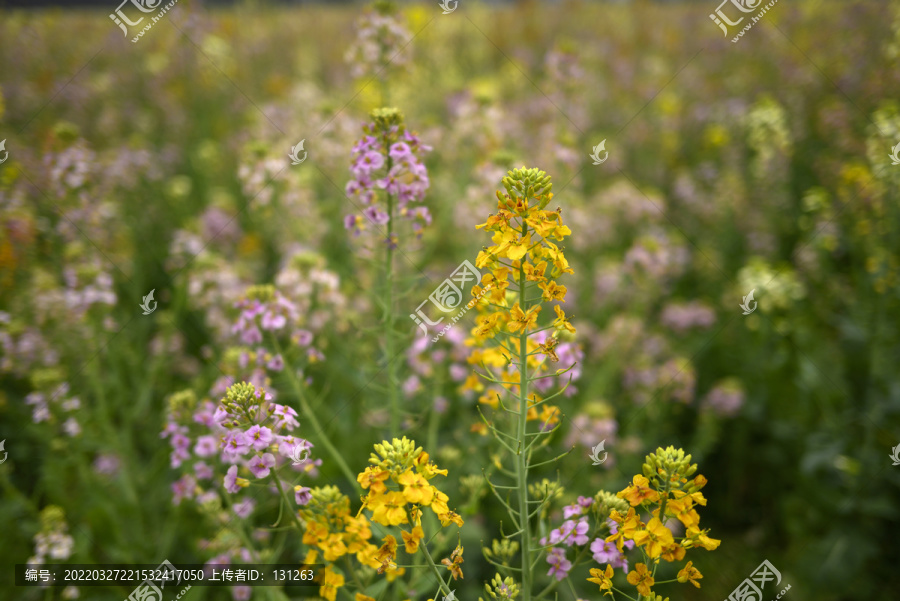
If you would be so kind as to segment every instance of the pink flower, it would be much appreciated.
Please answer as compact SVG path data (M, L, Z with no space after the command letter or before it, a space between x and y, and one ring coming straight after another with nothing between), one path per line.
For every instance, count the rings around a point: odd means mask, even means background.
M238 468L236 465L232 465L228 470L224 479L224 483L226 490L230 493L237 493L242 487L237 483L238 477L237 478Z
M267 448L273 440L274 436L269 428L255 425L248 429L245 434L247 439L252 446L257 451L261 451Z
M205 479L211 479L214 474L213 470L210 466L203 462L198 462L194 464L194 472L197 478L202 480Z
M254 500L247 498L234 504L233 509L236 515L241 518L246 519L252 512L256 504Z
M193 450L194 454L200 457L208 457L216 454L218 445L215 436L211 435L203 435L198 438Z
M173 498L173 503L177 505L183 498L193 498L196 485L195 479L189 475L185 475L172 484Z
M245 434L239 431L230 431L223 439L223 447L225 455L240 456L246 454L250 449L250 442Z
M560 581L565 578L572 567L571 562L565 558L565 550L560 548L555 548L551 550L546 559L548 563L552 566L548 573L549 576L555 576Z
M295 495L295 500L297 504L302 506L307 505L310 501L312 497L310 488L304 487L299 485L294 487Z
M277 430L281 430L285 429L290 431L298 427L299 423L296 418L298 415L295 409L284 405L275 404L275 409L273 413L273 417L275 420L273 427Z
M401 142L398 142L391 145L389 153L389 156L396 161L404 160L411 156L411 151L409 146L405 143Z
M275 467L275 457L269 452L251 459L249 464L249 468L256 478L264 478L268 476L271 468Z

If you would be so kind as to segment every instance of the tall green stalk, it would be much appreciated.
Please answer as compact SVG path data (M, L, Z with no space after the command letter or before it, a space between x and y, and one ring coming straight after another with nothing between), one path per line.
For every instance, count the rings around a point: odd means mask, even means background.
M526 436L526 425L528 406L527 344L528 332L524 327L519 335L519 354L518 361L520 374L519 397L519 414L518 418L516 476L519 502L519 516L521 535L521 550L522 562L521 566L523 601L530 601L532 592L530 548L531 536L529 515L527 482L528 476L528 454ZM526 301L526 279L523 263L519 268L518 280L519 294L519 305L526 313L528 309ZM527 234L527 224L522 223L523 237Z
M386 192L387 198L387 235L384 271L385 275L384 290L384 313L383 317L384 325L384 351L385 369L390 407L390 433L391 437L399 435L401 412L397 380L392 364L394 346L393 342L394 332L394 284L393 261L394 252L392 240L393 233L394 199L390 192ZM387 175L392 170L392 160L388 154L389 148L386 141L385 154L389 156L386 163Z

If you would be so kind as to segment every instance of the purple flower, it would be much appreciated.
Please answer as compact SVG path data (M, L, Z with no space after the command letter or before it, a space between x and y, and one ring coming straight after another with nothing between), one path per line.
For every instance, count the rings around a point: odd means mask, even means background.
M238 468L236 465L232 465L228 470L224 479L224 486L229 493L236 493L242 488L238 483L238 476L237 478Z
M363 215L371 222L376 225L386 225L389 220L388 214L375 205L367 206L363 211Z
M302 330L302 329L294 332L292 339L298 345L304 347L308 346L312 343L313 339L313 334L307 330Z
M204 462L196 462L194 465L194 472L197 479L206 480L213 478L214 473L212 468Z
M280 371L284 369L284 363L283 359L280 354L270 359L266 365L269 370L276 371Z
M256 478L264 478L268 476L271 468L275 467L275 457L270 453L266 453L260 456L250 459L249 468Z
M255 506L255 500L248 498L234 504L233 509L236 515L241 518L246 519L252 512Z
M619 552L615 544L599 538L593 541L590 548L593 559L601 565L608 564L615 568L624 568L625 572L628 573L628 563L623 553ZM626 546L629 548L633 547L635 541L626 541Z
M245 434L247 439L256 451L261 451L267 448L271 443L274 437L270 429L259 425L255 425L248 429Z
M241 456L250 451L250 441L244 433L236 430L228 433L223 439L223 447L225 455Z
M579 546L586 545L590 539L587 535L589 529L589 525L586 518L583 517L574 527L574 535L567 539L567 543L570 547L574 544Z
M312 489L298 485L294 487L295 495L295 500L297 504L303 506L307 505L310 501L312 497L311 490Z
M367 174L382 167L385 162L384 156L380 153L375 151L369 150L362 154L351 169L356 171L355 172Z
M581 515L582 511L582 506L576 503L576 504L566 506L563 508L564 518L568 519L574 516Z
M344 227L354 235L354 237L359 235L365 227L362 217L358 215L347 215L344 219Z
M193 450L194 454L200 457L208 457L216 454L218 445L215 436L211 435L203 435L198 438Z
M272 415L275 420L274 427L277 430L285 429L290 431L298 427L299 423L296 418L298 415L294 409L285 405L275 404L275 409Z
M400 161L406 159L411 156L411 149L406 143L398 142L391 145L389 153L389 156L396 161Z
M192 476L186 474L172 484L173 498L173 503L177 505L183 498L193 498L196 486L196 482Z
M571 562L565 558L565 550L560 548L554 548L549 553L546 559L548 563L552 566L548 573L549 576L555 576L560 581L565 578L572 567Z
M267 311L263 316L260 323L262 329L270 331L274 330L278 330L282 328L286 325L287 321L286 317L282 315L273 313L272 311Z

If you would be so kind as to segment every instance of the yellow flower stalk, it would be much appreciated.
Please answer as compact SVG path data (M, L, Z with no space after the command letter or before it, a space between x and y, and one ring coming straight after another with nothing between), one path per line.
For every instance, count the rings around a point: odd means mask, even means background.
M707 550L715 550L721 542L707 536L707 531L699 528L700 516L694 507L707 505L707 500L700 491L708 481L701 474L691 478L697 470L697 464L691 464L691 455L686 455L683 450L670 447L649 454L642 467L643 474L635 475L630 485L615 495L627 512L624 516L619 509L610 509L609 518L617 524L616 533L607 537L605 541L614 543L621 552L624 548L624 542L631 540L640 552L644 561L635 565L635 569L627 574L627 581L637 589L638 601L660 598L651 591L652 586L670 582L689 583L700 589L701 574L689 560L672 580L656 581L656 572L661 561L672 563L682 561L689 550L701 547ZM612 568L605 570L592 569L589 581L599 585L605 595L611 588ZM685 536L676 537L665 524L671 519L678 519L685 527ZM646 522L641 519L639 512L652 516Z
M510 170L502 181L505 191L497 191L497 212L476 227L490 233L492 244L481 251L476 260L476 267L489 270L471 292L478 300L479 315L468 344L474 347L469 362L483 370L478 380L466 380L463 388L483 392L485 379L498 387L480 395L480 403L514 416L509 432L501 432L496 424L484 420L489 430L514 458L515 487L518 507L508 504L497 495L509 512L521 542L521 593L524 601L532 600L534 554L539 553L532 541L532 513L529 507L528 478L533 447L540 434L552 430L559 422L559 409L547 403L561 392L542 398L529 390L544 362L559 361L554 349L560 337L573 334L575 330L559 304L552 306L557 319L548 325L540 325L545 303L563 303L568 289L555 280L572 271L558 243L572 233L563 223L561 209L546 210L553 198L551 178L538 168ZM541 423L536 432L529 432L528 421ZM548 331L553 333L542 342L534 335ZM561 375L568 369L552 370Z

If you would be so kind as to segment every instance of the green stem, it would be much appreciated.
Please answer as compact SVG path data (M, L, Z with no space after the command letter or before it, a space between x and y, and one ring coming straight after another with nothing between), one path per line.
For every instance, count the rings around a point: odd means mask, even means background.
M394 300L394 285L392 236L393 232L394 203L393 195L387 191L387 213L388 217L385 259L385 284L384 313L383 317L384 325L384 340L385 370L388 381L388 392L390 404L390 433L392 437L397 436L400 431L400 403L397 382L392 365L393 354ZM388 175L392 167L392 160L389 155L386 164ZM390 151L386 142L385 147L385 155Z
M528 406L527 349L528 331L524 327L519 336L519 369L520 373L518 431L518 446L516 466L516 475L518 490L520 527L522 532L521 541L521 565L523 601L530 601L532 597L532 573L530 555L531 532L530 527L527 484L528 468L528 459L526 431ZM527 311L525 296L526 278L523 263L520 264L518 281L519 293L519 302L522 311ZM527 225L523 224L522 237L527 234Z
M245 530L245 524L244 520L237 520L236 529L238 535L256 562L260 562L260 557L253 544L249 536ZM230 495L224 495L225 503L231 513L234 513L234 507Z
M353 487L362 493L362 490L354 475L340 453L332 443L329 438L325 433L315 414L310 407L294 370L290 369L283 370L288 374L292 387L298 399L300 406L305 418L312 426L318 439L329 453L332 459L338 466ZM285 356L277 339L273 336L272 338L277 352L283 356Z
M440 590L444 591L445 595L449 595L451 592L448 585L444 581L437 567L437 566L428 550L423 539L418 546L424 553L433 572L439 583Z
M271 473L272 478L275 482L283 501L287 503L288 509L299 532L303 532L303 528L295 511L291 503L291 499L286 495L280 480L273 470Z

